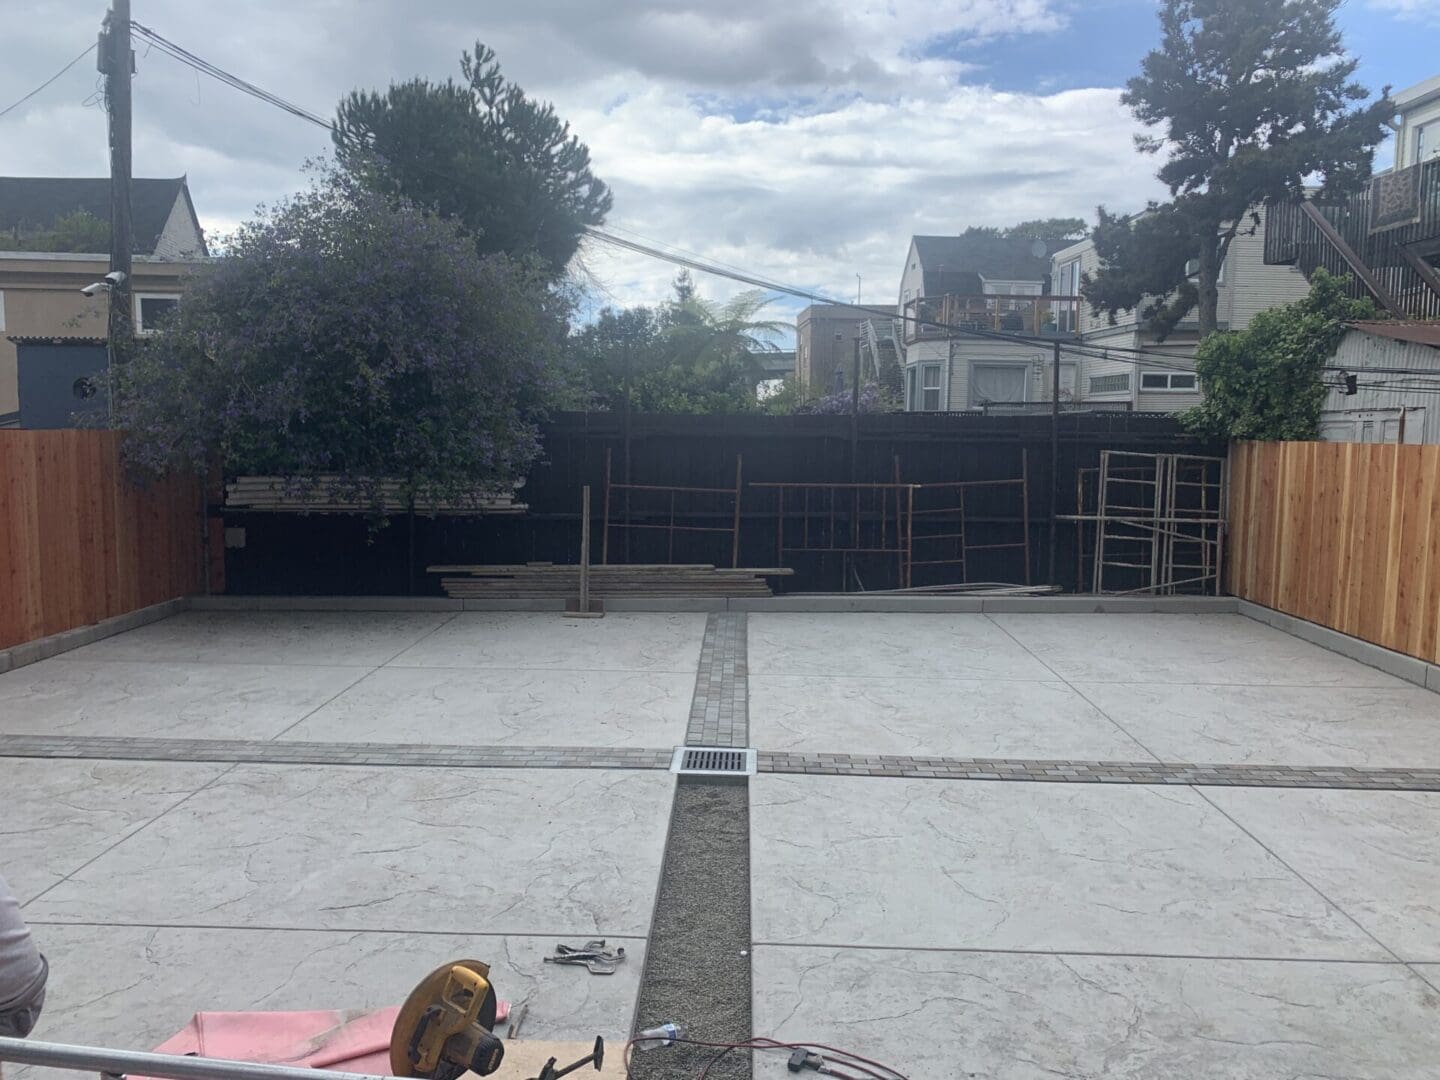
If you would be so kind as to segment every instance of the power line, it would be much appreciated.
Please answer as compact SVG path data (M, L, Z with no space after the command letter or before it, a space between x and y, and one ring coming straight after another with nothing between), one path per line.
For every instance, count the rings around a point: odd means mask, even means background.
M92 43L83 51L52 76L33 90L0 112L1 119L34 97L57 80L72 68L77 63L91 52L97 48L97 43Z
M959 336L1053 347L1058 339L1023 334L981 330L973 327L934 321L906 314L897 315L893 309L848 302L743 272L732 271L702 258L682 256L620 237L599 228L586 226L586 234L606 243L713 275L727 278L766 290L829 305L839 306L873 315L936 328ZM1139 352L1143 350L1114 349L1082 342L1061 341L1060 348L1069 354L1136 365L1145 364L1153 368L1193 373L1194 367L1170 353L1144 352L1144 360L1112 355L1112 352Z
M585 226L585 234L605 243L711 275L730 279L768 291L866 312L882 318L898 319L928 327L932 326L958 336L1055 347L1058 339L977 329L973 327L935 322L873 306L846 303L813 291L805 290L763 278L749 272L724 266L711 260L678 254L624 238L596 227ZM330 132L339 140L346 138L332 122L222 69L141 24L131 22L136 34L169 56L238 90ZM1145 356L1151 368L1193 373L1194 367L1171 354L1120 347L1101 347L1079 342L1059 341L1060 350L1071 355L1131 364L1138 367L1143 361L1110 354L1117 352ZM437 176L454 181L457 177L413 162L412 164Z
M166 55L238 90L310 123L328 130L334 131L333 123L313 112L261 88L207 61L142 24L132 21L131 25L136 35Z

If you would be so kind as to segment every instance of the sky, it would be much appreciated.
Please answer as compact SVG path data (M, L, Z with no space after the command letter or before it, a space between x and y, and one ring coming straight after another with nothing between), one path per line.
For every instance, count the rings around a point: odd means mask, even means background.
M216 65L327 117L346 92L421 76L439 81L458 74L459 54L479 39L495 49L506 73L535 97L551 101L591 150L595 171L615 192L608 228L831 296L893 304L910 236L1052 216L1093 217L1097 204L1128 212L1165 193L1152 176L1157 162L1132 149L1138 126L1119 102L1120 88L1159 39L1155 0L529 0L521 4L460 0L133 0L133 18ZM305 184L303 164L328 150L327 134L139 45L134 86L134 167L136 176L186 176L206 231L219 235ZM93 58L88 56L47 89L0 120L0 175L106 175L105 127ZM1338 18L1365 85L1403 88L1440 72L1440 0L1348 0ZM93 41L107 5L103 0L0 0L1 110L46 80ZM591 305L651 303L666 299L674 266L590 243L580 257ZM700 293L723 300L742 286L701 275ZM782 301L773 312L781 318L801 305Z

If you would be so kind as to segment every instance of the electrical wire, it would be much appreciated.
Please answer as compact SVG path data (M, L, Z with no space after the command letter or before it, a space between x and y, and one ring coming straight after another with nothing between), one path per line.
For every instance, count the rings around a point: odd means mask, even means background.
M242 92L317 126L333 131L335 126L331 121L239 77L207 61L141 23L132 21L131 26L136 35L166 55Z
M98 46L98 41L91 44L83 51L47 80L12 104L0 111L0 118L4 117L34 97L61 77Z
M910 1080L902 1072L890 1066L844 1049L818 1043L786 1042L762 1036L758 1036L742 1042L705 1041L680 1037L670 1041L674 1044L716 1049L720 1051L702 1069L694 1080L705 1080L710 1070L728 1053L734 1050L757 1050L763 1052L780 1052L801 1049L818 1054L822 1052L840 1066L857 1071L853 1073L836 1070L830 1059L826 1062L828 1073L844 1080ZM634 1049L639 1040L633 1038L626 1043L622 1056L623 1066L627 1080L633 1076L631 1071Z

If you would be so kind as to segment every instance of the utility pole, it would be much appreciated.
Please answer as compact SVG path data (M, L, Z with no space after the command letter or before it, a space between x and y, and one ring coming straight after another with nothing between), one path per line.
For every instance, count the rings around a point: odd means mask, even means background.
M132 335L132 284L131 280L133 235L131 212L132 77L134 68L131 34L130 0L112 0L112 6L103 23L96 63L105 78L105 91L109 121L109 141L111 176L111 245L109 269L124 276L111 286L107 337L112 361L122 354Z
M1060 341L1053 342L1052 375L1050 489L1050 508L1048 571L1047 580L1050 585L1056 585L1056 554L1059 475L1059 451L1060 377Z

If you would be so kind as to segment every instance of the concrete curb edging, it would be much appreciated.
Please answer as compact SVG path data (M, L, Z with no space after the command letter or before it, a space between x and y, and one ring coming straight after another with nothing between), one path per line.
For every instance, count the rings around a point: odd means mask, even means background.
M1078 595L981 597L917 595L808 594L770 597L707 597L615 598L604 601L607 612L698 613L837 613L842 612L945 613L1131 614L1136 613L1235 614L1239 602L1233 597L1129 597ZM536 612L564 611L564 599L456 599L444 597L364 597L212 596L192 598L191 609L206 611L503 611Z
M1296 637L1431 691L1440 692L1440 665L1430 663L1295 616L1245 600L1238 600L1237 613Z
M14 646L0 651L0 673L16 669L177 614L191 608L191 597L179 597L121 615Z

